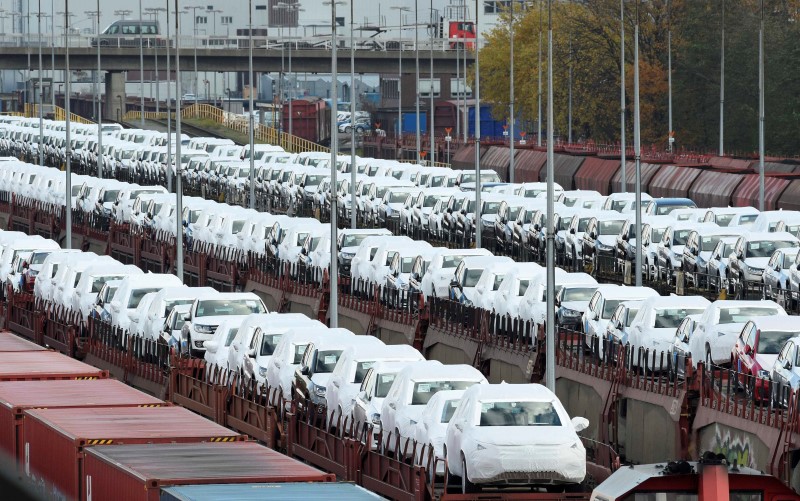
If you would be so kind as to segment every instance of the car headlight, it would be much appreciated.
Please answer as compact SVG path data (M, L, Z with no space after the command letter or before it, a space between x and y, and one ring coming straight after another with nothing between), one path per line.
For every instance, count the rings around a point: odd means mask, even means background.
M264 367L259 367L258 372L261 377L266 377L267 371L268 370Z
M353 253L341 252L340 255L343 260L348 261L353 259L355 255L355 253Z
M562 310L562 316L565 317L569 317L576 318L582 316L581 312L575 310L564 308Z
M326 393L326 387L320 386L318 386L318 385L314 387L314 394L319 397L325 397Z
M769 371L763 369L759 369L757 373L757 377L763 379L770 379L771 375Z
M613 248L609 245L606 245L598 241L597 243L596 241L596 246L598 250L607 251L609 251Z
M759 275L763 273L763 269L756 268L746 265L745 264L745 268L749 273L753 274L757 274Z
M197 333L202 334L213 334L216 328L216 326L209 325L195 324L194 329Z
M380 425L381 421L380 420L381 417L379 413L373 413L370 417L371 422L375 425Z

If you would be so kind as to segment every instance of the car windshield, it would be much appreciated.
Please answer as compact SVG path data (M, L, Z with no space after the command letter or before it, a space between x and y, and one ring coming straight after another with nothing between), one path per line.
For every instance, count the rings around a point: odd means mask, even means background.
M45 260L50 253L48 252L39 252L32 254L32 255L29 259L29 263L30 265L34 265L43 264Z
M657 204L655 212L656 215L668 215L673 211L679 209L694 208L694 207L684 204L669 205L665 205Z
M677 328L685 317L691 315L700 314L706 309L703 307L696 308L661 308L655 310L654 328Z
M578 227L577 231L580 232L585 232L586 229L591 219L591 217L583 217L579 219L578 223Z
M306 175L304 182L304 185L307 187L318 186L326 177L322 175Z
M270 335L263 335L259 352L258 354L261 356L269 356L273 354L276 346L282 337L282 334L274 334Z
M524 197L527 198L537 198L539 194L544 192L544 190L538 189L526 189L524 192Z
M710 252L715 248L719 241L723 237L720 235L714 235L710 236L701 237L701 241L700 250L706 252Z
M665 228L652 228L651 233L651 237L650 241L653 242L658 242L662 240L663 234L665 230Z
M424 199L422 206L425 207L432 207L439 199L439 197L435 195L426 195Z
M745 257L748 258L769 257L778 249L791 247L795 247L796 243L792 241L782 241L765 240L761 241L755 241L747 243L746 248L746 253Z
M440 419L440 423L448 423L457 409L461 399L452 399L444 402Z
M357 361L354 377L352 382L355 383L360 384L363 382L364 378L369 370L375 363L374 361Z
M717 214L715 218L715 222L720 226L729 226L735 214Z
M316 362L314 366L313 374L324 373L331 373L335 367L343 350L326 350L317 352Z
M628 314L627 319L626 326L629 327L632 325L633 321L638 313L639 309L639 307L629 307L628 310Z
M196 317L215 316L242 315L247 315L253 313L264 313L266 312L261 301L254 299L233 299L229 300L221 299L216 299L212 300L205 300L199 301L195 315Z
M176 306L183 305L189 305L193 303L194 299L192 298L186 298L182 299L166 300L164 302L165 307L164 308L164 316L168 315L171 310Z
M346 235L343 240L342 247L354 247L359 245L364 239L371 235L361 234L356 234L354 235Z
M419 382L415 381L414 384L411 405L426 405L432 396L440 391L449 390L465 390L477 382L473 381L427 381Z
M617 201L613 201L611 204L611 209L620 212L627 206L628 202L628 201L623 200L619 200Z
M685 245L689 235L692 230L690 229L679 230L673 231L672 245Z
M562 301L589 301L597 288L595 287L576 287L574 288L566 288L564 289Z
M765 331L761 330L759 334L757 352L758 354L777 355L787 340L799 334L799 331Z
M460 263L464 257L463 255L447 255L443 256L442 269L447 269L456 268Z
M309 343L294 344L294 348L292 365L299 365L302 360L304 354Z
M497 291L500 287L506 275L502 274L496 274L494 278L494 283L492 289L493 291Z
M573 216L560 216L558 220L558 227L555 231L566 231L569 227L572 221ZM543 215L541 223L542 227L546 227L546 217Z
M716 257L723 258L727 258L732 251L733 247L733 243L722 243L721 246L720 252L718 256Z
M119 190L106 190L103 195L103 200L102 200L104 203L116 201L117 198L119 193Z
M561 426L561 421L555 408L551 402L527 401L481 401L480 426Z
M465 271L462 285L465 287L475 287L477 284L483 272L483 269L470 269Z
M121 280L125 278L124 274L123 276L105 276L95 277L93 281L92 280L91 291L93 293L99 293L103 286L107 281L117 280Z
M610 221L598 221L599 231L599 235L618 235L622 228L625 223L625 220L614 220Z
M229 347L236 336L240 328L236 327L231 327L233 328L230 328L225 336L225 340L224 345L225 347Z
M142 288L140 289L133 289L129 298L127 308L132 309L137 308L141 300L146 294L154 292L158 292L161 288Z
M387 203L404 203L410 193L406 191L391 191Z
M758 214L751 214L747 215L742 215L739 220L739 225L752 225L755 221L758 216Z
M719 310L719 317L718 324L725 324L744 323L751 319L751 317L770 316L775 316L779 311L773 307L761 307L753 306L751 307L735 307L723 308Z
M415 259L414 257L403 257L402 260L400 268L400 272L403 273L409 273L412 271L412 267Z
M496 214L499 208L500 204L499 202L485 202L481 205L483 206L482 213L484 215L492 215Z
M378 374L376 380L375 397L381 398L385 398L393 384L396 377L396 373L384 373L382 374Z

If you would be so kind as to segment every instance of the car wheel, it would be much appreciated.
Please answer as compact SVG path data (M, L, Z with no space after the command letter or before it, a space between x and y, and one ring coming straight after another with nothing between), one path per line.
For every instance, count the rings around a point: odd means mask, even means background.
M462 475L461 479L462 491L463 494L468 494L477 492L478 489L476 485L471 482L468 478L467 468L465 459L462 455Z

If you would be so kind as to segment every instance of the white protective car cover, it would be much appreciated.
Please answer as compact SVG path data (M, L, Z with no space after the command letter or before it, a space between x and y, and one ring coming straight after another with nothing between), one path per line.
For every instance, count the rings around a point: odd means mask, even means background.
M465 458L468 479L475 483L486 483L504 481L579 483L584 480L586 473L586 452L574 425L563 406L554 393L539 384L501 384L474 385L466 391L458 408L448 424L446 441L448 465L451 472L459 476L463 475L461 455ZM561 425L529 424L481 425L480 418L484 407L502 401L509 402L524 402L528 401L552 403ZM584 429L588 421L578 418ZM536 419L526 414L521 417L529 420ZM462 430L459 438L455 433L459 426Z

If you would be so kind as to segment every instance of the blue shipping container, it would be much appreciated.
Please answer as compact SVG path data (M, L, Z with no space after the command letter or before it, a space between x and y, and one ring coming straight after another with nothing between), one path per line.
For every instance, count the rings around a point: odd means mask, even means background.
M260 501L264 500L275 501L315 500L336 501L373 501L383 499L379 496L356 485L347 483L286 483L264 484L216 484L181 486L163 488L161 494L161 501L214 501L225 500L248 501Z
M403 134L416 134L416 113L407 112L402 114L403 126ZM420 128L421 134L425 134L427 131L427 112L420 112Z
M491 105L486 104L482 104L480 108L481 137L499 138L503 137L503 125L505 125L505 120L497 120L493 118L491 111ZM475 133L475 107L468 107L468 119L469 135L474 137Z

